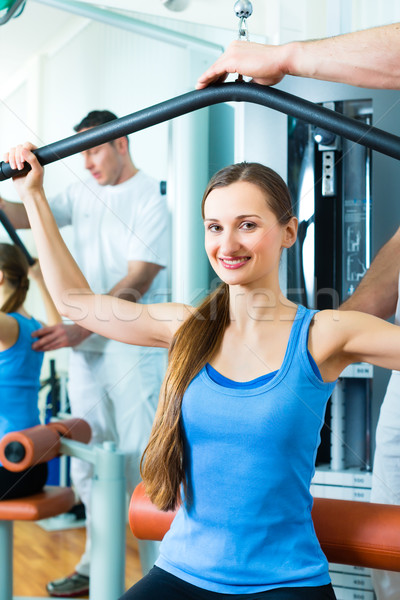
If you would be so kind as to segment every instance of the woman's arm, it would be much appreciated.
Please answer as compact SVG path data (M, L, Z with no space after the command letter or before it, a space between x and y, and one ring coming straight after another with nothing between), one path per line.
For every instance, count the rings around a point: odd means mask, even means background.
M34 237L45 282L60 314L67 317L89 330L119 341L138 345L168 347L176 330L191 312L190 307L176 304L159 304L147 305L131 302L107 295L94 295L86 280L67 248L60 234L45 196L43 188L43 170L31 150L33 146L29 143L12 149L4 158L14 168L22 168L23 162L28 162L31 166L29 173L14 180L16 188L26 208Z
M198 80L197 88L201 89L217 81L223 81L230 72L252 77L254 82L271 86L282 80L285 75L291 75L343 83L361 87L377 88L400 89L400 23L393 24L319 40L296 42L274 46L238 41L232 42L226 51Z
M35 282L39 289L42 299L45 308L46 314L47 325L54 325L62 322L61 316L57 310L55 305L49 293L42 274L40 267L39 261L36 260L34 264L29 268L29 277Z
M358 362L365 362L388 369L400 370L400 328L372 315L354 311L345 311L325 310L317 313L310 329L309 342L309 349L319 367L322 377L326 381L333 381L340 375L344 368L350 364Z

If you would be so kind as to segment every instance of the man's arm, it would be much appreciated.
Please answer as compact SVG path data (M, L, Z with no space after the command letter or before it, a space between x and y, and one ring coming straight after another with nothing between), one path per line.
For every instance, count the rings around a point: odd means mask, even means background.
M107 294L131 301L138 301L148 290L157 274L163 268L159 265L142 261L128 261L128 274L115 285Z
M130 301L136 302L143 296L150 287L153 280L159 271L163 268L159 265L142 261L128 261L128 274L118 282L108 293L108 295L115 296ZM47 351L59 349L65 347L75 347L93 333L76 323L72 324L60 323L53 326L43 328L33 333L33 337L39 338L32 346L36 351Z
M376 88L400 89L400 23L393 24L319 40L296 42L275 46L238 41L232 42L226 51L198 80L197 86L198 90L218 81L223 81L230 72L252 77L254 82L271 86L282 80L285 75L291 75L343 83L361 87Z
M30 228L30 226L25 207L22 203L12 202L6 200L0 196L0 210L4 210L3 211L9 219L15 229L26 229Z
M400 227L391 239L383 246L374 259L369 269L364 277L351 297L340 306L340 310L355 310L368 313L386 319L393 315L395 311L398 297L398 285L400 258Z

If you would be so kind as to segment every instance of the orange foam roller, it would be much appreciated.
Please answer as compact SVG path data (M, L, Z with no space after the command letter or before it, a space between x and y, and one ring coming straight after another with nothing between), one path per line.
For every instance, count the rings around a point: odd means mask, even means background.
M91 429L89 424L85 420L78 418L73 418L65 420L59 421L55 421L48 424L47 427L51 428L57 431L59 435L72 440L84 443L88 443L91 438Z
M130 527L133 533L138 539L153 540L161 540L170 527L175 516L176 512L172 511L165 512L158 509L155 506L146 495L143 483L139 483L136 487L131 498L129 510L129 519Z
M400 571L400 506L321 498L315 498L312 513L315 530L322 548L329 562L395 571ZM146 495L143 483L139 483L132 496L129 511L129 521L132 532L138 539L161 540L169 529L176 512L163 512L157 509Z
M394 571L400 571L400 506L323 498L316 498L314 502L312 513L315 529L323 550L330 562Z
M48 461L57 456L60 450L60 437L57 431L45 425L40 425L20 431L7 433L2 439L0 443L0 461L5 468L11 471L18 472L40 463ZM15 456L10 460L11 455Z
M0 461L4 467L11 471L18 472L40 463L46 462L59 455L60 451L60 441L61 437L84 443L89 443L91 436L91 430L89 424L82 419L74 418L62 421L56 421L46 425L39 425L25 430L7 433L0 442Z

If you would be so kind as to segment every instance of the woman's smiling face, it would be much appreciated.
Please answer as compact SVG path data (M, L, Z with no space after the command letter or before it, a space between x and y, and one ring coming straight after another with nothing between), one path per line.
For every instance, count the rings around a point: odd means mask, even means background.
M262 285L271 275L278 277L279 263L282 248L287 247L294 242L288 243L288 225L282 226L269 206L265 193L258 185L244 181L238 181L227 186L214 188L208 195L204 206L205 248L212 267L221 280L231 285Z

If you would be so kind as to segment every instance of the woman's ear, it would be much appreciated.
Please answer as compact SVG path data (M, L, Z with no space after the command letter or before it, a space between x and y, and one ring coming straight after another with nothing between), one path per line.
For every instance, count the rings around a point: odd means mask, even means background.
M290 248L295 242L297 238L298 223L298 219L296 217L292 217L288 223L284 227L282 247L285 248Z
M0 272L0 285L4 282L5 276L4 278L4 273L1 269Z

